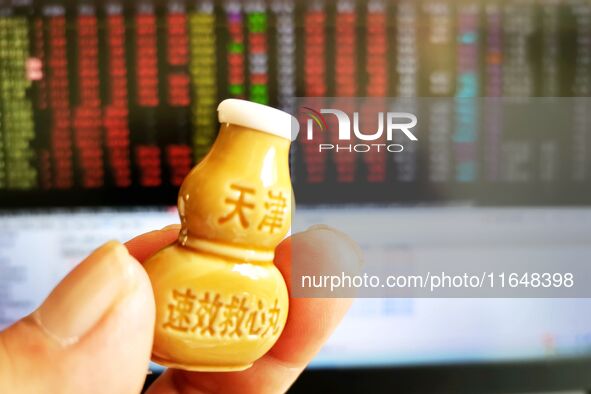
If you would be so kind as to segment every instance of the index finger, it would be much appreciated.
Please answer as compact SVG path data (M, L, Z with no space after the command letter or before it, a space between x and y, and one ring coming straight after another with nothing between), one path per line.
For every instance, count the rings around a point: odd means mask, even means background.
M138 236L126 242L125 244L130 254L134 257L141 263L161 249L177 240L180 229L180 225L176 224L165 227L162 229L149 232Z

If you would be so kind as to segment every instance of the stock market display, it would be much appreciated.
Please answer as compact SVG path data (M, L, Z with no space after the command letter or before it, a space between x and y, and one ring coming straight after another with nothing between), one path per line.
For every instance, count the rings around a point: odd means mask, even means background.
M177 191L186 173L206 154L217 133L216 105L224 98L236 97L274 106L295 114L298 110L296 97L427 97L450 98L505 97L591 97L591 0L328 0L324 1L268 0L71 1L1 0L0 7L0 204L3 208L27 206L175 204ZM456 111L453 99L429 106L420 144L413 144L399 154L341 155L307 149L302 134L294 144L292 165L296 195L301 202L412 201L463 200L494 204L513 202L575 204L591 202L591 114L589 100L572 100L573 124L552 136L525 130L523 135L503 134L498 106L491 106L485 123L479 111ZM458 134L458 127L472 132Z

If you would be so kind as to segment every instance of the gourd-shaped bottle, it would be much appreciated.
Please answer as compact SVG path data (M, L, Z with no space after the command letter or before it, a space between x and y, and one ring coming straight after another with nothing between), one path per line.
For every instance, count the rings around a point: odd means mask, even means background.
M274 249L290 229L293 198L288 163L292 126L297 124L291 115L273 108L237 99L227 99L218 106L218 117L221 125L219 134L210 152L186 177L179 192L178 207L182 227L178 242L159 251L144 264L152 283L156 304L156 323L152 360L163 365L188 370L211 371L244 370L268 351L278 338L285 324L288 311L288 293L283 277L273 263Z

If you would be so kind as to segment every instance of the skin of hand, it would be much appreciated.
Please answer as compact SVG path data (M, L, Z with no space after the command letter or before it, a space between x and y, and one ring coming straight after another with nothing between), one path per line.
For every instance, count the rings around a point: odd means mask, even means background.
M125 394L141 392L151 353L155 315L154 297L148 277L140 263L160 249L178 239L179 226L174 225L136 237L124 245L114 241L108 242L92 253L64 278L37 310L0 333L0 393L22 394L27 393L99 393ZM259 393L281 393L287 390L323 345L349 308L352 299L290 298L290 309L286 326L275 346L250 368L241 372L202 373L168 369L148 390L148 394ZM299 261L292 261L291 246L297 242L299 248L293 259L303 259L324 265L361 264L362 259L357 245L345 234L325 226L315 226L304 232L295 234L281 243L276 250L275 262L290 287L291 267Z

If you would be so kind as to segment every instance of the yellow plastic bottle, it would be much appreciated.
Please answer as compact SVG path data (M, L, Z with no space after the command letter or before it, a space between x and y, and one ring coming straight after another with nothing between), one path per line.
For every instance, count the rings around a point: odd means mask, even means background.
M211 371L243 370L267 352L277 340L285 324L288 312L288 293L283 277L273 263L274 249L290 229L293 200L288 160L294 117L275 108L236 99L222 101L218 108L218 117L221 124L219 135L208 155L186 177L179 192L178 206L182 227L178 242L156 253L144 265L152 282L156 303L156 324L152 359L159 364L186 370Z

